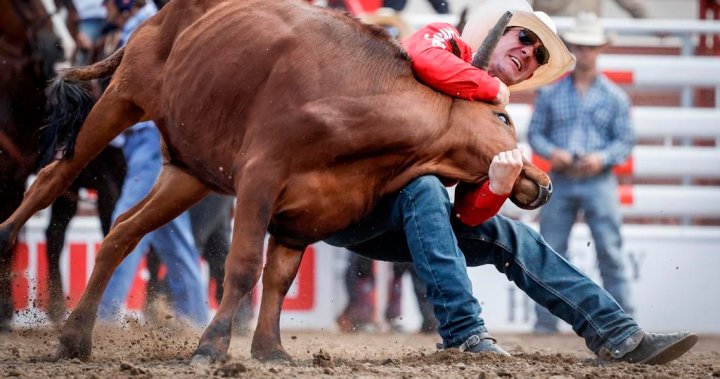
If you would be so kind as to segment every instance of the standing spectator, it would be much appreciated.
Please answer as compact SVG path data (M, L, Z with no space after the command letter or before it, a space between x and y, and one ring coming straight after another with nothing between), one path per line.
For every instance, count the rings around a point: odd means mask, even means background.
M604 0L534 0L533 4L533 8L538 11L542 11L552 16L567 16L574 17L583 12L590 12L598 15L602 15L602 9ZM644 0L614 0L619 6L635 18L644 18L648 17L647 4Z
M76 13L77 20L75 20L75 35L76 49L73 60L73 65L80 66L90 64L96 61L99 42L101 38L107 12L106 8L104 4L104 0L72 0Z
M377 326L374 318L375 308L374 293L377 283L373 269L373 260L356 254L349 254L348 259L348 266L345 273L345 285L348 295L348 302L344 310L336 319L339 329L343 332L350 332L354 331L369 332L377 331ZM420 332L425 333L433 333L437 331L438 322L434 315L432 306L427 299L426 289L425 285L417 275L411 263L405 262L392 262L392 275L388 288L388 296L384 316L391 329L396 332L403 332L399 321L402 315L402 278L407 271L411 276L414 290L422 320Z
M348 265L345 274L345 286L348 296L348 302L344 310L336 319L340 331L345 332L359 331L364 332L374 332L377 328L374 318L374 303L373 294L375 286L375 280L373 270L373 261L367 258L351 253L348 257Z
M116 269L103 295L98 314L101 319L109 320L120 311L127 297L141 259L151 246L168 268L166 281L175 310L179 317L198 326L207 324L207 290L201 279L199 256L192 233L189 214L185 212L168 224L145 236ZM124 134L123 152L127 161L127 172L121 196L116 205L113 217L115 219L145 197L150 191L159 174L162 165L161 144L161 137L153 122L147 121L136 124ZM121 31L120 46L124 45L134 30L146 19L157 12L155 5L144 0L112 0L107 2L108 22L117 24Z
M627 313L633 313L629 297L629 286L622 254L620 228L622 220L618 195L617 179L611 169L626 159L633 146L633 135L629 115L630 104L626 94L597 71L597 56L609 42L598 19L593 13L582 13L577 17L575 28L561 35L578 60L571 75L552 86L540 91L529 129L529 142L535 152L549 160L552 165L551 177L555 189L551 201L540 210L540 232L554 249L567 259L569 234L578 216L582 211L595 241L598 263L604 287L616 300ZM544 308L537 306L536 332L546 334L557 332L557 319Z
M433 307L427 299L427 293L426 286L418 276L410 262L393 262L392 267L393 274L388 291L388 301L385 313L385 318L392 330L400 332L402 328L399 321L402 316L401 307L402 303L401 299L402 291L402 278L407 271L410 275L412 280L414 292L422 319L420 329L420 333L437 333L438 322L435 317Z

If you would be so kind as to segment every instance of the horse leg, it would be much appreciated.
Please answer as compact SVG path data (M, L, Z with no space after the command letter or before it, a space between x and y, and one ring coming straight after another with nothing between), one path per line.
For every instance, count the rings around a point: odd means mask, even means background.
M96 176L97 180L95 184L98 196L97 203L97 208L102 230L104 236L108 234L112 224L112 216L116 203L120 196L125 175L126 167L125 159L121 149L111 146L107 146L96 158L97 167L93 167L90 174Z
M77 306L64 325L60 338L60 344L57 354L57 358L79 358L84 360L90 357L92 332L98 307L103 293L115 269L133 249L144 235L165 224L182 213L208 193L207 187L195 178L173 166L165 165L150 193L137 205L119 217L107 237L103 240L88 284Z
M93 108L79 132L73 157L53 162L41 170L36 179L27 191L22 202L9 218L0 225L0 251L6 249L15 243L20 230L30 217L40 210L50 206L53 201L67 189L84 166L94 157L116 136L123 130L139 121L143 113L141 109L131 102L120 97L119 92L111 89L104 94Z
M14 307L11 288L11 264L15 245L14 240L3 243L8 236L0 228L0 333L11 331L10 325L14 314ZM21 203L24 190L24 181L9 181L0 184L0 220L4 219L10 215L17 206Z
M234 220L233 236L229 253L225 263L225 275L223 283L223 296L215 316L203 334L192 358L193 362L200 363L221 359L226 356L230 341L233 321L242 299L252 290L260 276L263 259L264 238L272 212L273 201L279 192L276 183L268 181L283 177L273 174L265 167L256 167L243 170L235 176L243 179L236 184L237 197L236 210Z
M70 222L76 213L77 209L77 192L64 194L57 198L51 207L51 213L50 220L45 232L47 247L47 253L49 268L49 294L48 315L51 321L55 325L59 325L62 323L66 308L61 278L60 267L60 261L61 255L65 241L65 235Z
M257 327L255 331L251 347L251 356L261 361L274 360L291 360L290 356L283 348L281 343L279 325L281 309L285 297L298 271L302 258L304 250L296 250L280 245L271 237L269 242L267 260L263 275L263 289Z

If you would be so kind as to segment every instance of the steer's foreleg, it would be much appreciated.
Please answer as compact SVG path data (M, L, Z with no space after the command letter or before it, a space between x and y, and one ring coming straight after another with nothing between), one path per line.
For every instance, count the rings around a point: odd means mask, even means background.
M280 245L271 237L269 242L267 260L263 275L263 285L261 305L258 318L258 324L252 341L251 354L254 358L261 360L290 360L291 358L282 347L279 327L280 315L284 299L296 275L303 256L303 250L296 250Z
M229 253L226 259L222 299L214 318L203 334L193 357L193 362L201 363L208 360L225 359L230 343L232 323L241 301L252 289L260 277L263 260L263 251L265 235L271 215L275 197L279 191L277 184L272 181L283 176L273 174L265 167L244 167L236 176L242 178L237 185L237 198L233 236ZM257 158L256 162L263 161Z

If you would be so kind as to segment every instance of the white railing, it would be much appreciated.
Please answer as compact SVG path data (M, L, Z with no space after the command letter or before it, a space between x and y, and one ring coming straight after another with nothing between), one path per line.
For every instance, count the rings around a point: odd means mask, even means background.
M631 108L631 115L635 133L638 138L687 138L720 139L720 109L702 108L646 107L642 105ZM523 141L527 141L527 133L533 110L533 106L526 104L512 103L506 108L515 125L518 137Z
M671 87L675 88L687 86L702 87L715 87L720 86L720 57L682 56L623 55L618 54L604 54L598 58L598 67L609 74L618 73L628 75L631 82L622 82L618 83L644 87L648 86L657 87Z

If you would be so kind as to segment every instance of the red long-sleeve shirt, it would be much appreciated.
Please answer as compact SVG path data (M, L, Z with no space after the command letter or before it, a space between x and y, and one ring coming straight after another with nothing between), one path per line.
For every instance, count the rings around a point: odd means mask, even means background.
M421 28L403 41L403 45L411 58L413 71L420 81L437 90L451 96L471 100L491 101L495 99L499 90L499 82L485 71L474 67L470 63L472 59L472 49L460 38L456 28L447 23L434 23ZM497 213L509 195L495 195L489 188L489 180L481 184L458 183L455 193L455 214L464 224L472 226L479 225Z
M471 65L473 51L466 43L459 38L459 34L456 28L449 24L443 23L432 23L418 30L403 41L403 45L411 58L413 71L420 81L437 90L451 96L471 100L494 101L500 88L497 80L486 72Z

